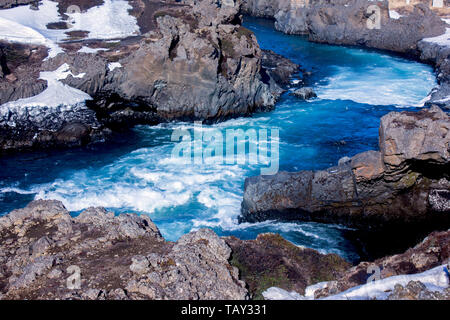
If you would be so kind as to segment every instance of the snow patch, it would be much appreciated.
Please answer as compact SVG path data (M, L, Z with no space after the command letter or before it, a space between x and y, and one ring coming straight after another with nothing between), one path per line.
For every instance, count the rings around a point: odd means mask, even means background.
M298 293L294 291L289 292L283 289L275 287L271 287L262 293L265 300L305 300L306 298Z
M389 10L389 15L391 19L395 19L396 20L401 18L403 16L401 15L397 12L394 10Z
M112 62L114 63L109 63L108 66L109 70L112 71L117 68L121 68L122 66L121 64L117 62Z
M105 0L103 5L91 8L85 12L79 13L68 14L71 23L68 29L48 29L47 24L64 21L58 11L58 3L50 0L43 0L39 7L39 10L33 10L28 6L21 6L8 9L0 10L0 39L15 42L44 45L50 48L50 58L64 51L56 43L70 39L66 33L73 31L85 31L89 32L87 39L111 39L122 38L139 34L140 30L135 17L131 16L128 11L132 8L128 1L122 0Z
M79 50L76 52L81 53L96 53L100 51L105 51L109 49L104 48L92 48L84 46Z
M77 78L82 78L86 74L73 75L70 71L70 66L65 63L54 71L48 72L40 72L40 79L46 80L48 84L47 89L35 96L31 97L9 102L0 106L0 111L8 110L12 108L35 107L47 107L54 108L62 105L69 106L75 105L92 99L89 95L82 91L69 86L59 81L65 79L70 75Z
M442 265L421 273L409 275L402 275L390 277L366 284L354 287L341 293L324 298L324 300L369 300L373 299L382 300L386 300L394 289L395 285L399 284L405 286L411 281L420 281L431 291L437 291L441 292L449 286L449 278L446 271L447 265ZM296 292L291 292L275 287L270 288L263 292L264 298L270 300L310 300L314 299L314 292L319 289L326 287L327 282L322 282L306 288L304 297Z

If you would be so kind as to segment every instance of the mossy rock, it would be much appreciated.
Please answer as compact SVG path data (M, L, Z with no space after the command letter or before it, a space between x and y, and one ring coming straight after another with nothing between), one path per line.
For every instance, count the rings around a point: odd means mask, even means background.
M233 237L229 237L225 239L233 250L230 262L233 266L239 269L241 279L247 283L252 299L263 299L262 292L271 287L278 287L290 291L294 290L303 295L306 287L319 282L335 280L345 271L351 267L351 264L336 254L321 254L315 250L298 247L277 234L260 234L257 239L244 241Z

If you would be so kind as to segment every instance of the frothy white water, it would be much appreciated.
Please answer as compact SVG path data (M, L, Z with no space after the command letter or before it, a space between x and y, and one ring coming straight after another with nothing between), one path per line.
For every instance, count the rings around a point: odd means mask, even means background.
M418 63L407 61L400 59L390 58L393 62L388 66L365 67L360 70L349 67L337 67L336 74L318 83L316 91L320 99L335 100L350 100L358 103L387 106L392 105L399 107L422 107L424 104L424 99L437 84L434 73L431 69L418 68Z

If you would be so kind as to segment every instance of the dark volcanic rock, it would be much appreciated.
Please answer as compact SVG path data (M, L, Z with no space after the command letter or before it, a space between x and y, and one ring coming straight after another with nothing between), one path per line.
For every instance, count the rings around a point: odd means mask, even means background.
M24 209L16 210L0 219L0 299L193 299L246 299L247 293L244 283L238 279L238 270L228 263L231 251L227 244L212 231L205 229L184 235L175 243L165 241L156 227L148 217L131 214L116 215L101 208L90 208L81 213L77 218L72 218L60 202L39 200L31 203ZM80 282L76 282L78 273Z
M262 0L245 0L242 11L251 15L275 18L275 26L278 30L292 34L308 34L311 41L324 42L334 44L361 45L381 49L385 49L400 52L417 54L417 42L425 38L439 35L445 33L445 23L425 4L417 4L398 19L391 19L389 13L389 1L385 0L376 2L365 0L309 1L299 1L295 3L288 1ZM374 12L369 8L374 5L378 6L380 22L379 28L368 27L368 20Z
M316 172L306 171L293 173L281 172L273 176L259 176L246 179L244 197L242 204L242 221L257 221L274 218L294 220L310 220L324 222L336 222L367 229L399 224L441 221L441 228L450 225L447 192L450 188L449 166L450 124L449 116L436 106L419 112L394 112L382 117L380 128L380 152L371 151L356 155L349 161L343 161L336 167Z
M256 240L240 240L234 237L223 238L232 249L231 264L239 269L241 278L248 284L250 293L253 299L262 299L262 292L273 286L279 287L289 291L294 290L303 294L306 287L317 282L334 280L340 277L351 265L340 257L334 254L323 255L312 249L302 248L294 245L280 236L279 234L259 234Z
M270 50L262 50L262 66L270 77L278 84L282 86L288 85L292 76L300 72L300 66L288 59Z

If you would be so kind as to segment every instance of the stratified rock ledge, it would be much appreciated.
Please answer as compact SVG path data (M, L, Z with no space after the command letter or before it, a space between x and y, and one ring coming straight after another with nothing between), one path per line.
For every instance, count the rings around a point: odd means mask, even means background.
M401 225L437 222L443 228L450 226L450 212L449 208L450 196L450 120L448 115L436 106L416 112L392 112L382 118L380 126L380 151L370 151L359 154L350 159L342 159L338 166L319 171L281 172L272 176L256 176L246 178L241 221L259 221L276 218L283 219L339 223L364 229L374 229L388 225Z

